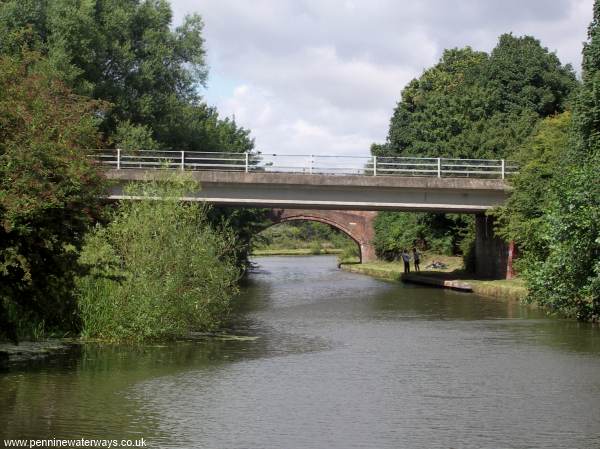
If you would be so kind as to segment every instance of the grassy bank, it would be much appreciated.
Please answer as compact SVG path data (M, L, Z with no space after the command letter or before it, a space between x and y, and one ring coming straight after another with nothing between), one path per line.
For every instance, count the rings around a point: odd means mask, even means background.
M458 283L462 286L469 287L472 292L481 296L503 299L511 301L520 301L526 296L527 290L522 279L504 280L489 280L477 279L473 274L462 271L463 266L461 257L433 255L425 255L421 265L422 271L417 275L442 286L445 282L448 285L453 285L453 281ZM345 263L341 265L344 270L368 275L382 279L396 281L416 281L416 279L403 279L404 268L402 262L383 262L380 261L362 264L355 264ZM443 269L425 268L435 260L443 263L447 266Z
M360 264L343 262L342 267L348 271L360 273L383 279L400 281L404 271L403 262L399 261L391 262L379 261ZM422 273L429 272L439 272L439 273L456 271L462 269L463 264L461 257L457 257L429 254L424 254L421 263ZM435 261L443 263L447 267L442 269L426 269L426 267ZM411 271L414 267L411 261Z

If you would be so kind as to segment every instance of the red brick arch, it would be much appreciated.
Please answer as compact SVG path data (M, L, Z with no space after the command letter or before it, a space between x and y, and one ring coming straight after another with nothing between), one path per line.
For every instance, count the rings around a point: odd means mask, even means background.
M327 224L343 232L359 245L361 262L365 262L372 261L376 259L374 248L372 242L374 235L373 221L377 213L368 211L347 211L325 210L283 209L272 209L270 216L273 224L299 220L315 221Z

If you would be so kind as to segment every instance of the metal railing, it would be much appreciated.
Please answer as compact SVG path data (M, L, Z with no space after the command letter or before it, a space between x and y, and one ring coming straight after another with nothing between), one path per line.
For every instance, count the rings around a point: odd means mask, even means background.
M89 156L102 166L118 170L133 169L174 169L198 171L221 171L316 174L327 175L395 176L416 177L462 177L504 179L518 171L518 167L514 162L501 160L434 158L364 156L298 155L251 153L200 152L192 151L126 151L118 149L89 150Z

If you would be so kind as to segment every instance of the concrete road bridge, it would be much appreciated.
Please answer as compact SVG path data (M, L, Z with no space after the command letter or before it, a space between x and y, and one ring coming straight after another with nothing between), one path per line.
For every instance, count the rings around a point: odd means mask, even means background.
M97 162L107 169L107 177L115 182L110 193L111 200L136 199L124 193L124 186L131 181L146 181L164 178L173 170L185 171L201 185L200 190L189 192L184 199L190 201L203 201L222 206L271 208L273 223L294 220L310 220L323 222L340 229L360 245L362 262L376 259L372 241L374 235L373 222L377 212L385 210L400 211L470 213L477 216L476 265L478 274L487 277L505 277L510 262L506 243L494 236L492 220L485 216L486 211L505 202L511 190L506 179L517 171L515 164L501 160L294 155L268 155L251 153L145 152L126 153L119 150L97 150L91 154Z

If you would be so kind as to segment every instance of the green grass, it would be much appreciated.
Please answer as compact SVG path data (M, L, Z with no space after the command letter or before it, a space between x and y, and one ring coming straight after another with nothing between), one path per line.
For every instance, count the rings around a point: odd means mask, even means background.
M528 292L524 280L517 278L516 279L506 280L484 280L470 279L466 281L473 287L473 292L479 295L488 297L501 298L518 301L524 300Z
M382 261L370 262L357 265L351 265L351 263L344 261L345 267L352 271L360 272L378 277L388 279L399 280L404 271L404 267L403 262L399 261L390 262ZM463 265L462 258L455 256L448 256L433 254L424 254L420 264L423 274L430 272L454 272L462 269ZM426 270L425 267L434 261L440 261L448 266L444 269L438 269ZM414 272L414 265L411 261L411 272ZM354 263L358 263L357 259Z
M421 263L421 271L418 275L444 280L459 280L471 286L474 293L481 296L519 301L524 299L527 294L527 289L523 280L518 278L510 280L489 280L477 279L473 274L464 271L461 257L446 256L433 254L425 254ZM379 261L362 264L352 263L343 263L342 268L348 271L364 274L383 279L395 281L401 281L404 270L403 262L390 262ZM425 269L433 260L445 263L448 267L444 269ZM415 275L414 266L411 261L411 273Z

